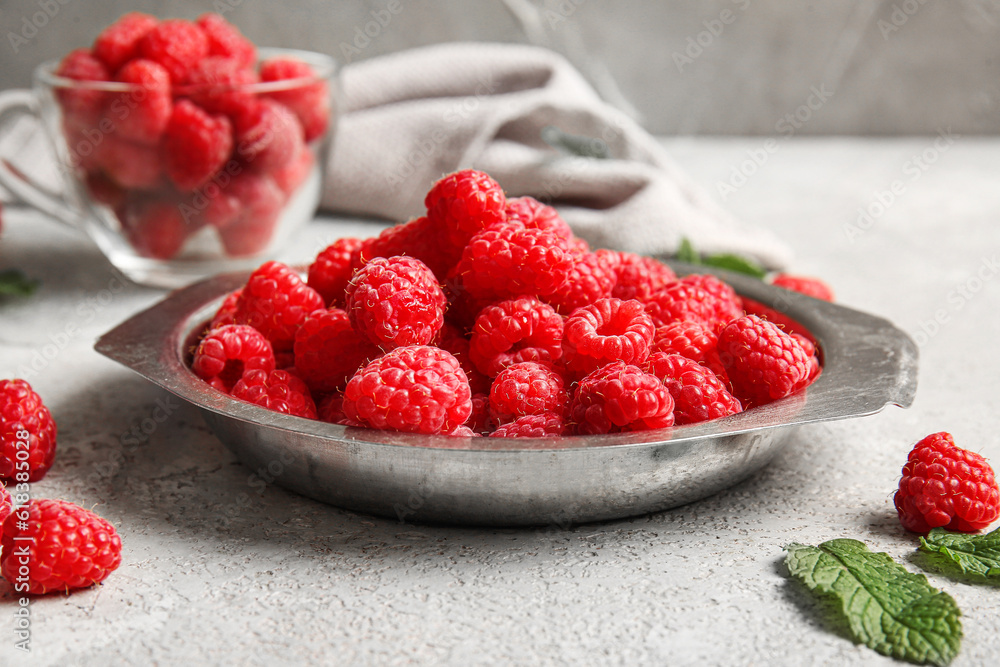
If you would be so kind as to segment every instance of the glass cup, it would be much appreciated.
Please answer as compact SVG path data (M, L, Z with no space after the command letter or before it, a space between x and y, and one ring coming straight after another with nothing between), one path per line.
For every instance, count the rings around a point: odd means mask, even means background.
M337 119L336 61L322 54L288 49L259 49L260 61L288 57L308 64L314 75L278 81L233 85L209 84L158 89L137 84L69 79L54 75L59 62L47 62L35 69L34 90L0 91L0 120L20 114L34 115L41 123L53 147L52 155L0 155L0 183L25 203L88 234L116 268L138 283L172 289L217 273L255 268L279 249L290 235L313 217L320 198L325 167ZM54 161L63 182L56 192L26 175L22 160Z

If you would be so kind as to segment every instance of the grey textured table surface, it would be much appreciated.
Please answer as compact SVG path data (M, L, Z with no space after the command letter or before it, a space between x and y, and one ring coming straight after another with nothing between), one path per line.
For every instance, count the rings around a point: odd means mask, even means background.
M782 545L853 536L914 569L915 538L900 527L890 500L911 443L933 431L950 430L960 444L1000 463L995 393L1000 369L995 343L1000 327L1000 186L1000 140L962 137L949 144L929 138L894 140L780 140L761 166L725 202L736 214L785 236L797 252L794 270L827 278L844 304L885 316L915 336L921 348L920 387L914 407L856 420L805 427L762 473L707 500L655 515L601 524L512 530L411 525L342 511L269 486L261 490L190 408L91 350L97 335L163 295L159 291L123 285L90 242L38 216L15 211L5 213L0 268L19 267L44 283L31 299L3 304L0 314L0 378L26 374L59 423L59 452L50 474L32 488L36 496L61 497L93 508L116 525L124 541L123 564L101 587L31 603L31 655L15 650L12 594L0 596L0 665L290 664L651 664L717 665L888 664L892 662L826 629L816 608L784 572ZM1000 588L971 586L931 573L930 580L954 596L962 609L966 638L955 666L1000 663ZM668 140L677 161L714 192L765 140ZM336 236L376 233L375 224L324 219L308 229L285 259L303 261ZM859 209L872 215L858 225Z

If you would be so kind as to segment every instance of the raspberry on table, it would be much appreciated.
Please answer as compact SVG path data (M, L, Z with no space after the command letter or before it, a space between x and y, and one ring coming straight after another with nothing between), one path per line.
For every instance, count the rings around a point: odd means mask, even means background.
M289 108L298 118L304 133L303 138L307 144L320 137L326 132L329 121L331 108L329 87L326 81L317 78L316 74L309 65L296 59L288 57L279 57L261 62L259 73L262 82L295 81L286 89L264 93L269 97Z
M275 230L280 220L285 200L283 193L270 176L244 171L235 176L223 191L224 195L238 202L239 210L233 219L226 224L218 227L219 235L227 254L232 257L252 256L264 251L274 238Z
M628 364L641 364L647 357L653 340L655 329L652 319L645 311L643 304L636 300L624 301L612 298L603 298L591 305L576 309L565 321L562 345L564 362L567 367L581 376L614 361L622 361Z
M494 377L504 368L514 363L526 361L556 361L562 356L563 320L553 308L533 297L524 297L501 302L483 309L477 317L471 335L469 353L470 359L480 371L489 377Z
M287 266L273 260L264 264L252 273L238 300L234 323L247 324L257 329L270 341L276 354L292 350L296 331L311 313L325 307L321 296L303 282L297 273Z
M32 499L26 506L7 517L2 526L2 540L0 548L0 570L11 585L26 583L28 594L38 595L86 588L101 582L121 564L122 542L113 526L103 518L73 503L50 499ZM22 578L22 557L19 552L26 547L28 552L27 583Z
M353 272L353 263L355 255L359 252L362 246L362 241L356 238L340 238L319 253L308 269L307 283L321 295L328 306L344 307L346 298L345 291Z
M116 74L116 81L143 88L141 93L134 91L120 94L111 104L118 105L128 113L112 117L118 136L131 141L153 145L158 143L170 119L173 109L169 75L163 67L153 61L141 59L135 59L125 64Z
M744 402L744 407L764 404L787 396L804 386L811 373L811 358L797 341L774 324L749 314L735 320L725 327L719 335L719 353L730 379L734 394Z
M495 378L490 389L489 404L492 416L501 424L512 421L522 416L546 413L565 414L568 402L568 398L563 377L554 369L547 365L535 362L520 362L506 367Z
M779 273L770 281L773 285L804 294L814 298L830 302L834 301L834 294L832 290L825 282L813 277L801 276Z
M502 189L497 182L484 172L468 169L449 174L435 183L425 197L427 217L444 228L450 242L460 247L465 245L473 235L505 220L506 199Z
M295 368L298 375L303 379L313 392L323 392L342 391L348 381L360 367L382 354L381 350L366 337L354 329L346 312L337 307L313 312L296 331L294 344Z
M507 199L505 210L506 220L522 223L526 228L533 228L549 230L568 240L573 240L573 234L571 229L554 208L543 203L529 196Z
M958 447L950 433L940 432L929 435L916 443L908 456L894 501L902 525L911 532L926 533L933 528L942 527L951 531L976 532L987 527L1000 516L1000 493L993 469L981 455Z
M713 371L695 361L680 355L655 352L647 359L644 368L662 381L674 400L674 418L677 425L689 424L715 419L742 412L741 402L729 392Z
M164 133L163 148L163 159L167 174L179 191L190 192L207 183L216 172L224 166L233 148L233 135L231 122L224 116L210 114L188 100L182 99L176 103Z
M667 265L649 257L627 252L606 251L617 255L617 280L611 296L624 300L635 299L643 301L670 283L677 279L675 272Z
M647 312L658 327L681 321L695 321L712 327L715 317L714 304L715 300L712 295L699 286L675 280L642 300Z
M510 422L501 425L491 433L489 437L504 438L540 438L555 437L567 434L568 428L564 417L558 413L541 413L521 416Z
M284 168L304 149L301 126L295 115L284 106L266 98L261 98L252 101L233 116L233 124L236 152L245 163L249 169L260 173L271 172Z
M27 381L18 379L0 379L0 479L21 482L32 482L42 479L53 464L56 448L57 426L46 406ZM17 457L18 450L24 451L24 441L27 441L28 460Z
M457 359L449 353L436 347L419 345L395 348L358 371L350 380L345 391L343 406L347 418L364 424L372 428L429 434L449 434L467 421L472 411L471 391L466 376Z
M210 56L200 61L189 70L183 84L176 89L177 94L190 98L193 102L206 111L234 116L255 105L256 97L245 87L257 82L258 78L255 72L233 59L216 56Z
M196 64L209 55L208 39L199 27L190 21L179 19L168 19L154 26L143 36L138 45L139 56L158 62L168 71L174 84L182 84L189 72Z
M129 61L139 57L139 42L159 23L158 19L152 16L138 12L130 12L123 15L113 23L102 30L92 45L93 54L106 66L109 72L116 72Z
M312 419L317 419L316 407L310 391L304 381L291 372L283 370L250 370L245 372L230 393L232 397L252 403L282 413Z
M196 19L195 24L199 27L206 38L209 56L222 58L230 60L245 68L253 66L257 58L256 47L232 24L216 13L205 13Z
M588 252L577 255L569 272L567 281L551 295L546 297L546 301L554 306L562 314L572 313L575 309L592 304L596 301L610 296L616 281L616 270L606 255Z
M250 326L230 324L209 331L196 348L191 369L200 377L211 384L216 378L228 393L239 379L241 379L247 370L262 370L268 372L275 369L275 357L270 343L260 332Z
M569 408L569 420L575 424L577 433L583 435L664 428L674 425L674 401L663 383L655 376L645 372L637 366L618 361L606 365L594 371L582 379L577 387Z
M374 258L354 273L346 289L346 309L355 328L374 343L386 349L411 345L426 345L433 340L443 325L447 300L432 271L422 261L406 256L397 256L389 258Z
M725 282L710 274L691 274L679 279L683 283L699 287L713 297L708 303L710 315L710 322L715 330L719 330L731 321L743 315L742 307L738 296L733 288Z

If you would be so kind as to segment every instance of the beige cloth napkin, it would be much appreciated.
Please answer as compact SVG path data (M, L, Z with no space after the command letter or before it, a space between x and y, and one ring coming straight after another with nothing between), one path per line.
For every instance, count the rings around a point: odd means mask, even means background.
M658 142L632 120L599 99L593 89L563 57L545 49L520 45L462 43L438 45L389 55L349 65L342 70L342 110L322 203L329 209L402 221L423 214L423 197L431 184L445 174L463 168L483 169L496 179L509 196L531 195L556 206L575 232L596 247L607 247L647 254L674 252L684 236L702 253L731 252L751 256L771 268L783 267L791 257L790 248L769 232L741 223L710 199L675 165ZM608 158L581 157L552 144L579 143L590 152L606 153Z

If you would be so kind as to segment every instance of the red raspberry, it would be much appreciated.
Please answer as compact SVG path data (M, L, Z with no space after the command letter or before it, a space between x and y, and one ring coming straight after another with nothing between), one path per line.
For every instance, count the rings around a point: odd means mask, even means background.
M294 347L296 372L314 392L342 391L348 381L360 367L381 354L380 350L365 337L354 329L346 312L335 307L328 310L318 310L310 315L296 332Z
M138 50L141 57L157 62L167 69L174 84L180 84L185 80L189 70L209 54L208 40L202 30L192 22L181 19L172 19L163 21L148 31L139 42Z
M459 278L462 286L474 297L498 296L504 299L528 294L545 298L559 290L568 279L576 255L566 240L547 230L525 228L521 223L511 222L498 224L473 236L463 250L461 259L453 270L453 275Z
M832 289L825 283L817 278L780 273L771 280L773 285L804 294L814 298L830 302L834 301L834 295Z
M266 93L266 95L287 107L297 116L304 133L304 140L308 143L320 137L326 132L330 116L330 94L327 82L318 78L316 74L309 65L293 58L282 57L268 60L262 63L259 70L261 82L290 81L287 89Z
M195 22L207 39L209 55L231 60L245 68L251 67L256 61L257 57L256 48L252 42L242 35L238 29L218 14L212 13L207 13L198 17Z
M692 321L712 326L715 318L714 304L716 299L701 287L677 280L672 282L642 301L657 327L680 321Z
M21 592L23 565L27 570L27 592L36 595L85 588L101 582L121 564L121 540L114 528L108 521L81 507L66 501L47 499L31 500L25 507L16 511L5 520L2 527L2 547L0 551L0 572L17 591ZM27 564L23 563L22 549L27 545Z
M469 354L471 360L481 372L490 377L495 377L504 368L515 363L527 361L554 361L562 357L563 320L552 307L532 297L524 297L498 303L483 309L477 318L471 336Z
M0 479L21 482L32 482L42 479L53 464L56 448L57 426L41 398L26 381L17 379L0 380ZM26 440L28 458L18 457L18 451L23 451Z
M234 324L234 320L237 310L238 301L242 292L242 288L227 295L220 306L209 325L209 330L215 329L225 325Z
M244 373L242 377L234 386L231 392L232 397L252 403L277 412L312 419L317 419L316 407L308 387L303 380L290 372L282 370L249 370Z
M102 31L95 40L92 48L94 56L100 60L110 72L116 72L129 61L139 57L139 43L158 23L158 19L152 16L137 12L130 12L122 16Z
M192 369L199 377L210 383L217 378L228 393L233 386L248 370L261 370L269 372L275 369L275 358L271 345L263 335L252 327L245 325L235 325L231 324L209 331L201 341L194 354Z
M727 371L736 396L749 405L761 405L784 397L801 388L808 379L811 369L810 358L796 340L773 324L750 314L735 320L725 327L719 335L719 353Z
M121 140L113 135L106 135L97 148L98 162L108 176L118 185L126 189L149 190L161 188L163 180L163 167L161 153L158 147L140 144Z
M681 282L701 288L713 297L708 304L711 315L711 322L716 330L719 330L731 321L743 315L742 305L735 291L731 286L712 275L706 274L692 274L681 278Z
M355 238L341 238L321 251L308 269L308 284L320 294L328 306L343 306L346 298L345 291L353 272L352 262L355 256L360 250L362 246L362 241Z
M497 425L490 411L489 398L487 393L474 392L471 397L472 409L470 416L465 424L478 434L487 434L493 431Z
M461 331L452 324L445 322L434 342L436 346L449 352L458 359L469 380L473 393L488 393L491 385L491 380L477 369L469 357L470 341L462 335Z
M249 324L262 333L271 343L276 354L292 350L296 331L311 313L324 307L322 297L303 282L297 273L285 265L271 260L252 273L238 301L234 322L238 324Z
M287 197L291 197L312 174L315 164L315 157L313 151L307 146L302 146L297 155L284 167L276 170L270 174L278 186Z
M719 418L742 411L742 406L739 400L732 396L713 371L695 361L680 355L658 352L651 355L645 365L645 370L661 379L673 398L675 423L679 425L695 423Z
M426 345L433 340L443 325L446 298L433 273L425 264L411 257L397 256L389 258L377 258L372 260L354 274L346 289L346 309L356 329L376 344L386 349L410 345Z
M908 530L919 533L926 533L932 528L943 527L951 531L976 532L987 527L1000 516L1000 493L993 469L981 455L957 447L950 433L941 432L927 436L914 446L903 468L898 490L894 497L894 503L903 526Z
M654 338L650 353L660 352L671 354L678 354L706 366L716 374L724 383L728 383L728 375L718 354L718 337L705 325L695 322L683 321L657 328L654 334Z
M75 128L92 130L99 124L106 101L105 93L98 90L59 88L56 92L57 99L63 111L67 124ZM65 56L55 70L56 76L81 81L109 81L111 76L106 67L86 49L76 49ZM70 140L71 147L77 142ZM93 145L92 140L85 145Z
M500 426L490 434L490 437L505 438L541 438L561 436L567 434L567 426L563 417L556 413L544 413L533 415L527 415L519 417L513 421Z
M163 157L167 173L178 189L183 192L190 192L203 185L220 169L224 166L232 151L233 143L232 127L227 117L210 115L188 100L182 99L175 105L164 134Z
M158 143L170 119L173 109L169 75L163 67L153 61L141 59L135 59L125 64L116 75L116 81L137 87L130 92L120 94L110 107L112 111L117 107L127 112L120 116L114 116L116 131L119 137L140 143L152 145Z
M441 229L427 217L420 217L402 224L387 228L376 237L365 239L356 259L355 268L376 257L390 257L400 255L409 255L423 262L431 269L441 282L446 278L450 270L458 261L461 255L461 248L454 246L447 242Z
M219 229L219 234L228 255L232 257L244 257L256 255L266 250L274 236L276 227L279 222L285 200L282 192L271 178L245 171L235 176L224 193L239 202L240 209L234 220Z
M635 366L618 360L595 370L580 381L570 405L569 412L571 421L576 424L576 431L582 435L664 428L674 425L673 400L668 391L659 379Z
M10 515L13 510L13 500L5 486L1 481L0 484L0 527L8 515Z
M655 330L652 320L645 312L644 306L637 300L622 301L612 298L606 298L575 311L566 319L563 340L563 354L566 367L582 375L588 373L613 361L622 361L628 364L641 364L648 356Z
M178 254L192 230L184 219L176 204L168 201L153 199L151 200L139 200L126 207L122 226L125 236L138 255L159 260L169 260Z
M343 409L343 395L339 393L336 393L325 396L317 407L318 420L333 424L342 424L346 419Z
M741 297L740 301L745 313L749 315L755 315L762 319L772 322L785 332L791 334L798 334L811 340L813 339L812 334L803 326L788 316L768 306L747 297Z
M343 407L348 418L378 429L433 434L449 434L467 421L472 411L471 393L466 376L457 359L449 353L436 347L417 345L396 348L359 370L349 382L345 391Z
M670 283L678 278L670 267L652 258L626 252L618 252L617 282L611 296L624 300L633 299L644 301Z
M521 416L548 413L565 414L568 401L564 380L561 375L549 366L533 362L522 362L508 366L497 375L490 390L489 401L491 413L501 424L512 421Z
M553 294L546 298L547 302L555 306L560 313L568 314L581 307L590 305L599 300L610 296L616 281L616 272L614 266L607 260L607 256L588 252L576 256L566 282Z
M506 200L505 214L507 220L519 222L527 228L533 228L549 230L567 240L572 240L573 236L572 230L553 207L544 204L529 196Z
M485 172L468 169L450 174L435 183L425 197L428 218L444 228L451 243L458 246L464 246L474 234L505 220L506 198L500 185Z
M295 115L282 105L262 97L239 111L233 119L235 138L236 152L246 163L249 168L257 172L270 172L284 168L293 160L304 146L301 127Z
M235 60L228 58L214 56L206 58L198 63L188 72L183 85L177 88L177 94L183 95L208 112L235 116L245 109L255 106L257 102L255 96L246 87L257 82L258 78L254 72Z
M480 437L480 434L476 432L468 426L464 425L457 426L453 431L446 434L447 435L455 437Z

